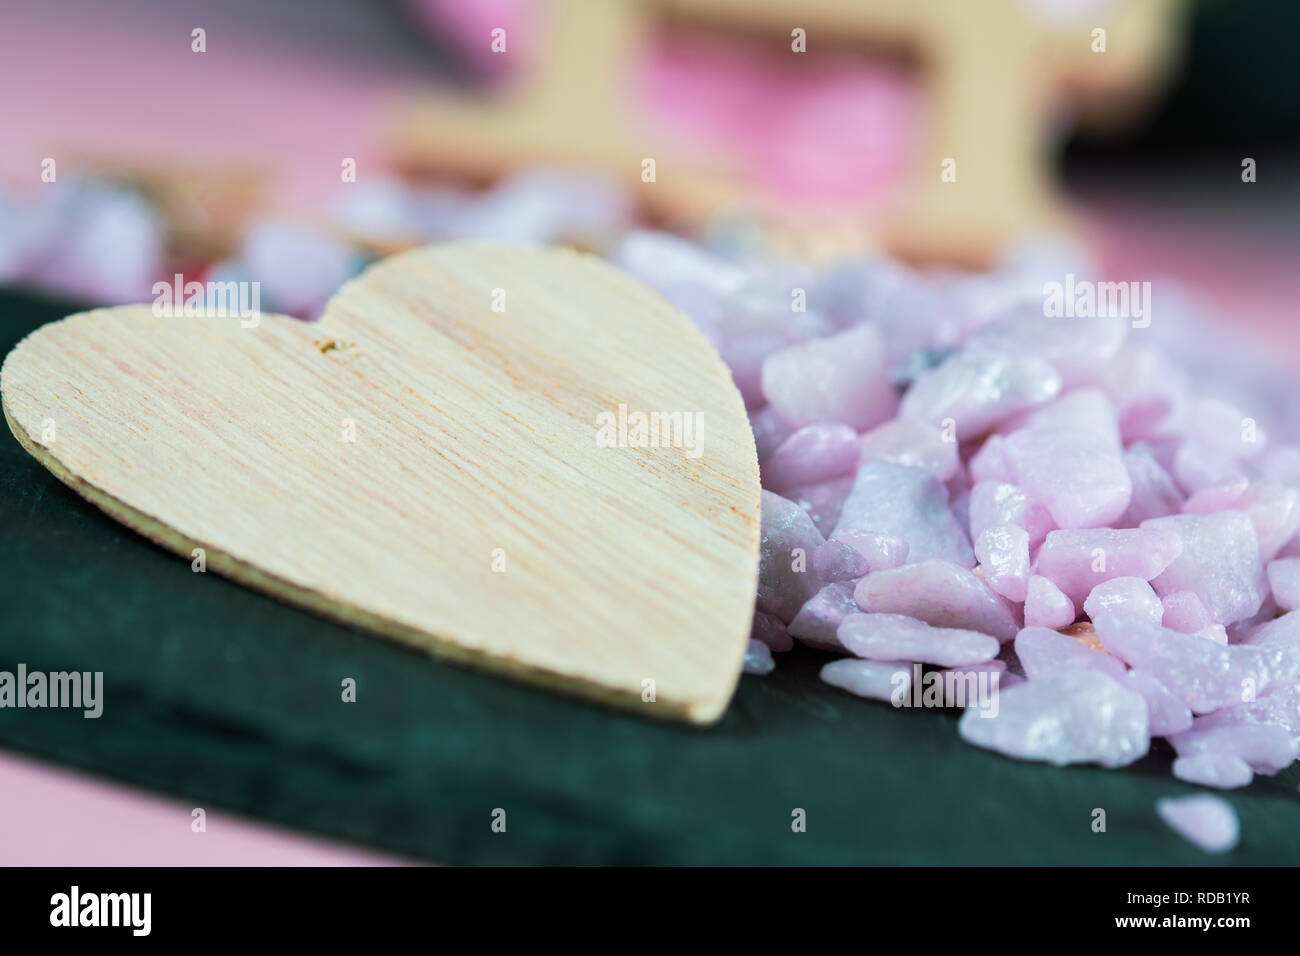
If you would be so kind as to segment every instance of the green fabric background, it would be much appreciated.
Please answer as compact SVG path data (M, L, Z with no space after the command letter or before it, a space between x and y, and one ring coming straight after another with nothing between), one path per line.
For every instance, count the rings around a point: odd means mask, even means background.
M1300 863L1300 772L1295 768L1228 796L1242 817L1243 845L1225 858L1210 858L1168 831L1153 813L1157 797L1195 791L1168 776L1169 754L1163 747L1125 772L1024 764L973 749L958 740L953 713L899 710L854 698L820 683L816 672L827 656L803 649L780 657L772 677L746 677L722 723L704 730L650 722L467 672L300 612L210 574L204 574L120 526L66 488L25 452L6 430L0 441L0 668L103 670L105 714L89 721L77 711L0 709L0 746L193 801L413 857L457 864L1011 864ZM6 352L30 330L69 311L63 305L0 292L0 351ZM357 680L358 702L342 703L339 683L347 676ZM507 833L491 833L492 810L507 810ZM1107 833L1089 829L1095 807L1108 811ZM794 807L807 811L807 832L790 830Z

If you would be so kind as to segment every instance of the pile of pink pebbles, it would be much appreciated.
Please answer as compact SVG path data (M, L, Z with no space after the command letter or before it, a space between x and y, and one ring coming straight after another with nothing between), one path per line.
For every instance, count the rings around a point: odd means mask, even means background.
M761 562L748 672L765 674L796 641L843 656L823 668L824 681L862 697L894 702L919 672L995 677L996 706L968 706L957 726L966 741L1019 759L1122 767L1148 754L1152 738L1165 737L1175 753L1174 776L1206 787L1235 788L1288 767L1300 754L1300 449L1288 376L1250 349L1249 334L1205 320L1171 285L1154 282L1142 316L1055 317L1045 306L1050 282L1079 284L1092 268L1078 252L1058 243L1014 252L991 274L921 273L880 257L823 270L727 253L654 232L625 237L614 258L688 312L726 360L749 411L763 480Z

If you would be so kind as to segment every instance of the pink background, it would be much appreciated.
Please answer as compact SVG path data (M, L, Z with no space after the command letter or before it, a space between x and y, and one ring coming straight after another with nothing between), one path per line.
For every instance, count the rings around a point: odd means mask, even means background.
M197 162L249 161L276 174L281 204L308 211L331 198L342 157L355 157L363 171L379 164L378 135L385 110L396 95L432 81L416 58L374 56L340 61L336 49L309 42L284 42L264 29L242 33L209 23L205 55L190 52L190 30L205 23L200 7L188 2L153 6L50 2L6 10L0 54L0 182L16 188L37 183L40 159L71 144ZM208 809L206 834L190 832L190 806L10 755L0 754L0 864L318 865L391 864L397 859L306 837ZM1300 240L1293 231L1294 211L1211 206L1189 194L1157 202L1111 187L1091 187L1078 194L1108 272L1117 280L1161 274L1178 278L1259 336L1273 338L1293 356L1300 355L1300 324L1294 320ZM806 154L824 164L844 143L832 127L828 146L816 147L814 131L797 130ZM660 76L662 95L687 95L707 81L692 60L687 83ZM728 124L717 136L744 143L754 133ZM904 101L897 94L876 107L881 116L897 110ZM762 124L764 112L743 96L753 121ZM835 95L853 100L855 87L847 79Z

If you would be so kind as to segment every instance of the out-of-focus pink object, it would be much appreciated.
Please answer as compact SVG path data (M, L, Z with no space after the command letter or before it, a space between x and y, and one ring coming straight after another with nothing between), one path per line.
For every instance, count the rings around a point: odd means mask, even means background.
M540 38L535 27L538 0L406 0L406 6L420 23L434 35L451 40L457 51L478 75L495 79L512 72L522 61L526 62L537 48ZM495 53L492 49L492 34L497 28L505 30L506 53Z
M405 861L243 820L205 807L205 832L192 831L192 805L151 796L120 786L107 784L78 773L54 769L7 754L0 754L0 866L338 866L403 865Z
M911 159L918 131L915 119L920 113L919 91L902 68L888 63L866 63L854 57L821 54L812 62L781 47L750 47L742 41L666 34L648 52L641 93L653 116L664 128L737 156L752 177L782 199L815 201L875 198L900 178Z

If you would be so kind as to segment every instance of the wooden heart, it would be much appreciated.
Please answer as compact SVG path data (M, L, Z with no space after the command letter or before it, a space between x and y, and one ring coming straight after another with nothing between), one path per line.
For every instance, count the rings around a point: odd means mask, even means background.
M708 723L722 714L737 682L749 630L757 571L759 487L755 449L743 405L724 365L686 317L657 295L596 257L563 250L470 243L420 249L381 262L339 291L315 324L271 314L260 318L163 316L146 304L73 315L35 331L9 353L0 376L5 414L18 441L60 479L115 518L190 561L202 547L207 568L303 608L465 664L659 717Z

